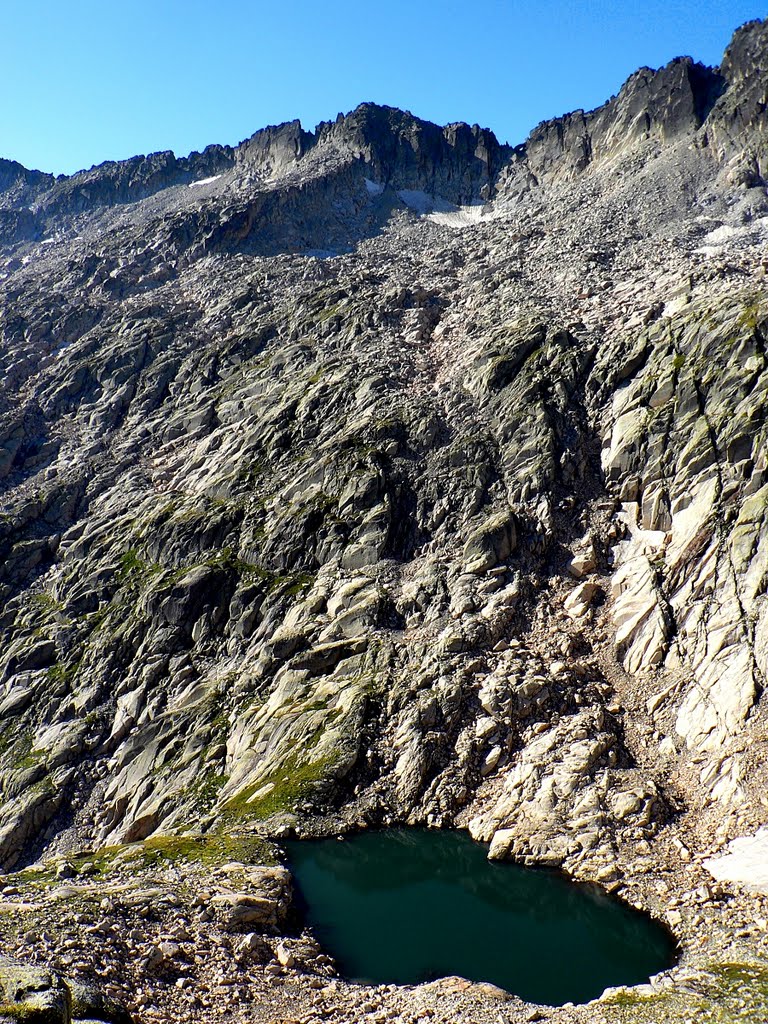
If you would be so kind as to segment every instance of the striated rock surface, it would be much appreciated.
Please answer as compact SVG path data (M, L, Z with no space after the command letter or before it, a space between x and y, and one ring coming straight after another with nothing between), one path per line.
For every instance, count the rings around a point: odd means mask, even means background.
M605 106L539 125L524 145L508 148L479 126L437 126L371 103L308 132L297 122L264 129L235 148L214 146L185 158L159 153L59 178L0 162L0 598L0 865L58 864L51 891L90 861L61 864L75 850L136 852L145 843L203 835L211 841L336 831L404 822L466 828L498 857L563 867L661 915L682 939L685 968L765 957L767 908L735 887L713 890L702 860L765 824L768 531L766 78L768 25L756 21L739 29L717 70L680 58L659 71L639 70ZM284 869L252 866L240 888L194 885L221 937L291 933ZM193 974L168 969L187 941L159 928L151 951L131 910L153 995L135 994L131 1009L143 1014L172 984L174 1020L199 1011ZM314 962L255 937L248 948L311 1005ZM497 1009L470 1001L439 1011L496 1021ZM26 950L37 964L61 954L59 934ZM553 1020L586 1020L580 1009L552 1011Z

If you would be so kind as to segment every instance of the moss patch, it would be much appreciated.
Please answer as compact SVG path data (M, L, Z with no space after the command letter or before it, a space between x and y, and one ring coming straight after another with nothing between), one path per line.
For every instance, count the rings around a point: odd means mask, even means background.
M186 864L212 868L234 861L246 864L273 865L279 863L276 849L271 843L258 837L195 833L182 835L155 835L142 842L107 847L94 851L84 851L66 858L79 880L106 878L124 869L133 876L144 871L151 872L171 866ZM12 876L17 884L37 889L53 885L57 882L54 864L48 863L27 868Z
M332 780L335 761L329 757L300 764L297 755L291 755L283 766L254 785L247 787L224 804L223 815L227 821L245 818L263 821L277 814L294 811L297 806L328 786ZM255 795L262 790L266 791L260 796Z
M141 844L140 854L143 866L149 868L160 866L164 864L197 863L207 867L214 867L233 861L249 864L264 864L273 865L278 863L276 852L270 843L255 837L227 837L219 835L195 835L167 836L152 836Z
M649 995L629 990L617 992L599 1004L604 1019L611 1024L683 1024L693 1019L705 1024L743 1024L750 1022L768 1021L768 964L723 963L711 966L701 977L683 990L670 989Z
M42 1007L21 1003L10 1004L4 1003L0 1005L0 1020L8 1020L24 1022L28 1024L60 1024L63 1019L61 1009L50 1007Z

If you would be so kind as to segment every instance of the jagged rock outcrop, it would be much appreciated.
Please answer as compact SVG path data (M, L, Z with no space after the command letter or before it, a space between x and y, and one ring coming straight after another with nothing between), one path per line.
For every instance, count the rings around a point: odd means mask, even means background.
M404 822L466 827L498 856L563 866L575 876L600 880L666 915L663 893L638 881L655 870L684 892L679 850L694 873L713 846L763 825L766 773L764 684L768 670L766 405L768 401L764 75L768 42L764 21L739 29L718 70L680 58L659 71L639 70L604 107L543 124L513 150L474 125L436 126L371 103L307 133L298 122L265 129L234 149L215 146L181 160L168 153L103 165L64 180L0 164L0 331L0 597L0 862L8 869L83 843L109 848L176 832L273 835ZM681 897L674 923L693 942L694 903Z

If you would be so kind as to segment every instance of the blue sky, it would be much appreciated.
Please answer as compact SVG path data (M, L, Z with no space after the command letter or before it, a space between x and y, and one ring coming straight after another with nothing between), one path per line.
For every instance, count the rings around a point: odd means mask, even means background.
M591 108L606 100L639 65L659 66L681 53L715 65L738 24L768 14L762 4L738 0L658 0L527 2L492 0L474 5L453 0L358 0L272 0L129 0L0 0L0 155L48 171L65 174L103 161L170 148L180 155L214 142L235 144L262 126L299 117L306 128L368 100L403 107L422 117L442 123L463 120L492 128L502 141L518 144L539 121L579 107Z

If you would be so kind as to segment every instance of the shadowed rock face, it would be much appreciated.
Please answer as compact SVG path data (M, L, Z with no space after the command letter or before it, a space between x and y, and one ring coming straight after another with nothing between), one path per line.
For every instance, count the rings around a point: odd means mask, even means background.
M563 118L544 123L534 130L526 145L527 163L536 177L549 176L562 177L581 173L590 163L617 157L634 149L640 143L654 138L666 144L684 135L691 135L699 129L725 85L724 77L717 71L695 63L688 57L677 59L658 71L643 68L630 77L617 95L597 110L587 113L577 111Z
M491 131L459 123L442 128L398 110L368 103L362 105L350 114L318 127L318 143L364 162L374 179L394 189L421 189L455 203L470 203L481 198L489 198L498 174L510 154L510 147L500 145Z
M755 183L763 178L768 171L766 92L763 72L767 33L765 22L753 21L738 30L725 53L720 69L727 86L712 112L710 131L705 134L711 138L720 159L727 158L730 162L732 180L747 183Z
M372 103L306 133L298 122L265 129L234 149L215 146L183 159L159 153L56 179L4 161L0 166L0 331L0 793L0 862L8 868L75 843L120 844L174 829L232 833L404 821L466 827L498 856L564 866L575 875L610 882L621 878L647 906L661 899L634 879L668 867L678 892L704 882L678 873L680 845L696 854L763 823L768 537L766 306L766 23L740 28L717 71L680 58L659 71L639 70L604 107L542 124L515 150L474 125L437 126Z

